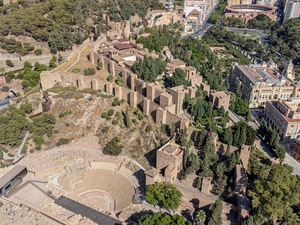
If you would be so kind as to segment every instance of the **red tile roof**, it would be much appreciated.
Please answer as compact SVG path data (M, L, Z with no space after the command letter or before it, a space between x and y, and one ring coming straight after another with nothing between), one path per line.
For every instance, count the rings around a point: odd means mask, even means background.
M134 47L130 44L125 43L123 44L117 44L113 46L117 49L120 50L132 48Z

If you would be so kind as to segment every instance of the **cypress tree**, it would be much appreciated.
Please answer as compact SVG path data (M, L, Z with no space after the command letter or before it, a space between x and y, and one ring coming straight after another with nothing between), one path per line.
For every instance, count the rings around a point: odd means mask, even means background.
M209 220L208 225L220 225L222 224L222 220L221 216L223 208L222 202L218 199L219 200L216 200L215 204L212 210L212 215L210 219Z
M131 123L129 116L129 112L128 107L126 107L125 121L125 125L128 129L129 127L130 129Z

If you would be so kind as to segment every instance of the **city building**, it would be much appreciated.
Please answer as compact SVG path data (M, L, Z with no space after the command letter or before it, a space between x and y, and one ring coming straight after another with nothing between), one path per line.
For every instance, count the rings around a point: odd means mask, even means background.
M256 3L256 4L260 5L271 6L278 6L279 2L279 0L257 0Z
M207 4L205 0L185 0L184 3L184 13L186 17L193 11L196 10L200 13L199 17L200 25L201 25L204 19L206 12L206 4Z
M226 111L228 111L230 103L230 97L229 93L222 91L216 92L215 90L211 90L209 98L209 100L213 105L213 107L219 109L220 109L222 105Z
M200 11L199 11L195 9L193 9L186 17L187 19L192 21L195 22L196 28L200 26L201 24L200 20L201 16L201 15Z
M232 91L238 85L243 97L249 101L249 108L256 108L260 106L265 106L266 101L282 99L287 99L291 97L300 97L300 82L296 82L284 76L277 70L276 65L272 63L268 65L265 63L260 64L242 65L235 64L232 66L230 74L230 86Z
M300 162L300 138L297 138L295 141L295 142L292 152L292 157L293 157L298 161Z
M252 0L229 0L227 1L228 5L229 6L233 5L248 4L252 4L253 3Z
M293 142L293 140L300 137L300 98L290 98L286 100L271 101L267 101L265 109L265 118L268 123L279 135L282 140L288 142Z
M252 19L260 14L263 14L268 16L271 20L276 21L277 17L276 12L276 7L270 6L259 5L251 4L246 4L242 3L240 4L236 4L227 6L226 9L225 13L225 17L232 17L232 16L236 18L242 19L245 24L251 19Z
M286 2L284 10L284 21L285 21L292 18L299 18L300 16L300 0L286 0Z
M162 3L165 7L167 11L173 11L174 9L174 0L159 0L159 3Z

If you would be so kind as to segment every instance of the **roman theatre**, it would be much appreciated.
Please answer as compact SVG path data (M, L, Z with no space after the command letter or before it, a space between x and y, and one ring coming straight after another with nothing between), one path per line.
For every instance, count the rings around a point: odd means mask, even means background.
M110 157L104 156L97 143L90 145L83 145L80 139L76 144L59 147L43 152L40 152L28 155L21 160L19 164L27 168L28 173L23 179L21 184L14 187L2 198L16 205L21 204L25 205L35 210L64 224L74 224L81 220L85 219L92 224L96 221L90 221L88 217L83 214L75 212L59 203L60 196L70 199L76 203L80 203L109 217L122 222L122 213L126 212L124 219L130 214L140 210L139 188L139 180L143 181L143 169L141 165L125 156L119 157ZM117 218L116 213L121 213Z

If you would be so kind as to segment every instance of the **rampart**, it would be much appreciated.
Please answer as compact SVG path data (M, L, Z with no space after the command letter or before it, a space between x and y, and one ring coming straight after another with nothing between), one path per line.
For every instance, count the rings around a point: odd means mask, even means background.
M112 59L107 58L91 50L89 57L90 61L95 64L102 61L104 69L114 76L120 76L123 78L123 82L122 86L91 76L85 76L69 72L55 72L45 71L41 73L40 77L42 89L45 91L59 84L66 86L73 85L80 89L90 88L94 90L98 90L100 89L109 94L129 102L130 106L136 107L139 105L145 115L150 115L158 126L162 124L170 124L175 123L176 127L182 129L188 125L188 121L181 118L178 115L183 113L182 105L185 94L189 94L191 97L195 97L196 89L193 87L188 87L180 86L171 88L169 93L161 88L158 83L148 83L138 78L137 75L119 65L117 62Z

